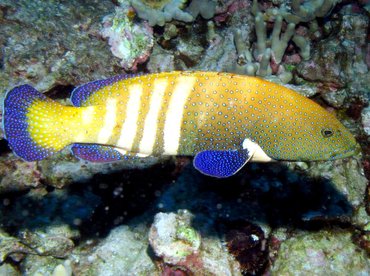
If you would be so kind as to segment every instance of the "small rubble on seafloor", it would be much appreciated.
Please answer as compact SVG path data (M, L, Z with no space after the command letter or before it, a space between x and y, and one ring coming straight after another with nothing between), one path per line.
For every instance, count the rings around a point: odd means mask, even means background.
M28 83L56 100L69 104L66 99L73 88L83 83L117 74L187 70L223 71L259 76L291 88L333 110L344 125L354 134L362 149L362 154L342 160L317 162L282 162L266 164L247 164L236 176L221 180L201 175L191 165L191 157L149 157L108 164L94 164L75 159L67 149L44 161L27 163L12 154L0 129L0 275L274 275L305 275L309 274L366 275L370 272L370 105L370 66L369 1L316 0L312 1L284 0L271 1L241 0L171 0L65 1L19 1L3 0L0 4L0 101L13 86Z

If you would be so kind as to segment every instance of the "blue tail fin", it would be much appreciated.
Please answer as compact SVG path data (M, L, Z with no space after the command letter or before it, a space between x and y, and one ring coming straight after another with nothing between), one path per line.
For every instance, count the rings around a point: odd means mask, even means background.
M34 101L52 101L29 85L23 85L15 88L8 92L5 97L3 107L3 128L5 135L5 137L8 141L11 148L16 155L28 161L41 160L55 152L51 149L44 148L34 142L29 132L28 125L28 119L27 117L28 109Z

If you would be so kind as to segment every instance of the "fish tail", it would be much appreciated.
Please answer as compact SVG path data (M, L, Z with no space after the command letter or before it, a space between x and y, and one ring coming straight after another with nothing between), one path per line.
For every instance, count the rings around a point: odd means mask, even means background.
M5 137L8 141L9 145L16 155L27 161L32 161L41 160L55 153L68 144L59 142L58 133L53 124L53 114L56 114L57 107L62 105L50 99L29 85L23 85L15 88L8 92L5 97L3 107L3 119L2 126L4 131Z

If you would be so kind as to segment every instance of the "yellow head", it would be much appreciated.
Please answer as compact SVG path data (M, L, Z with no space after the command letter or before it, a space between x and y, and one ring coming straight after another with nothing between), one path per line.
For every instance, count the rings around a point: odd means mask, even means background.
M267 116L258 120L255 124L251 133L252 138L260 145L267 155L274 159L281 160L306 161L328 160L344 158L354 155L359 148L354 137L339 121L335 116L311 100L304 97L298 94L292 95L288 91L286 97L278 97L276 104L277 108L269 113L273 116Z

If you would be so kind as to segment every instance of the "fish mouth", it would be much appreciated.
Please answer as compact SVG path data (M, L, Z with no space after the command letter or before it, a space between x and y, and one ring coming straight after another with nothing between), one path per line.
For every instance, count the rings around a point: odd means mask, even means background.
M341 159L351 157L357 155L361 153L361 148L359 144L357 142L355 145L346 151L340 153L333 156L331 159L335 160L337 159Z

